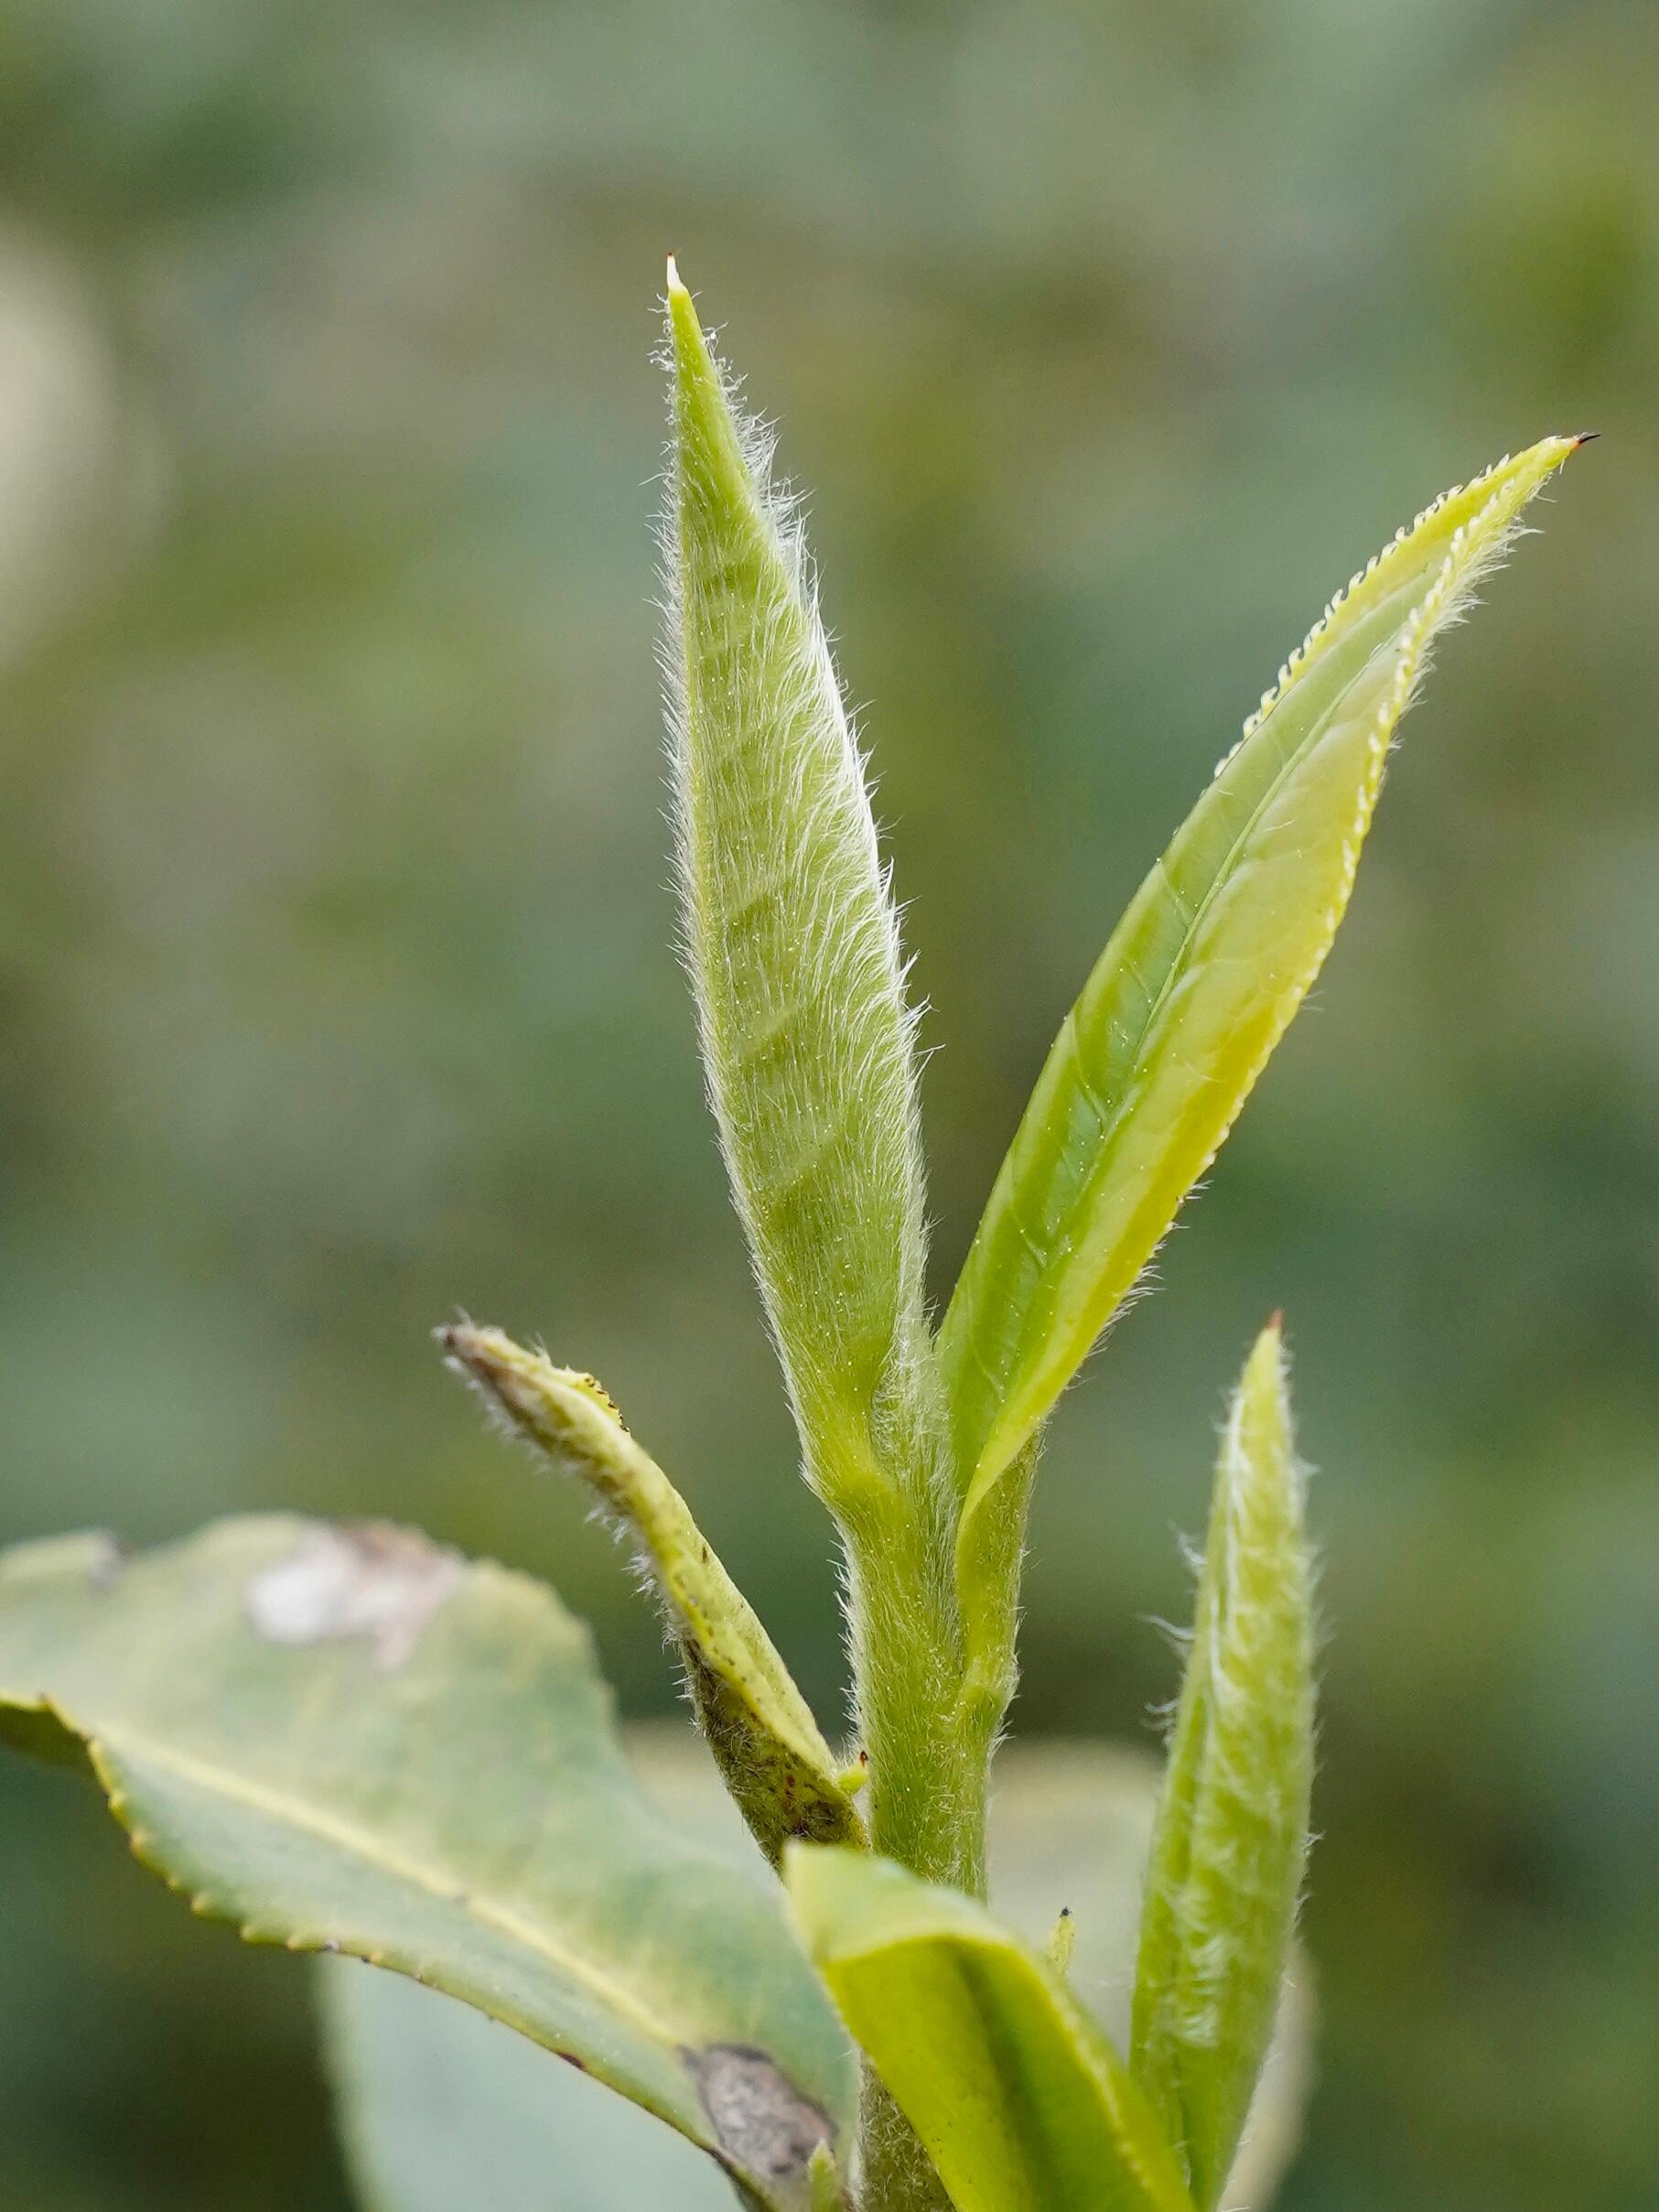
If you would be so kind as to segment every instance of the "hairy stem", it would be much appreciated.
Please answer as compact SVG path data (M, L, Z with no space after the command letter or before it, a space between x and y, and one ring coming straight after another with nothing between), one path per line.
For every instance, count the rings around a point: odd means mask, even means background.
M859 1730L871 1771L867 1812L874 1848L927 1880L951 1884L984 1896L986 1764L983 1746L965 1740L960 1720L963 1668L959 1630L944 1551L932 1530L928 1502L889 1496L877 1507L873 1529L861 1515L848 1524L849 1635Z
M962 1726L963 1659L947 1541L941 1540L932 1493L909 1490L848 1524L849 1630L859 1727L869 1766L867 1815L873 1848L927 1880L952 1884L982 1898L985 1893L988 1739ZM865 2066L860 2108L860 2212L949 2212L949 2199L913 2131L871 2068Z

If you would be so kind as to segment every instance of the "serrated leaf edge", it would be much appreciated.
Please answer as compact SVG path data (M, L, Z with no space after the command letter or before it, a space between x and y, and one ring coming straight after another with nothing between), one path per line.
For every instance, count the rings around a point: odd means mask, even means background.
M1581 439L1543 440L1560 449L1524 490L1505 479L1453 534L1438 572L1410 617L1396 644L1394 680L1375 712L1352 823L1343 844L1341 874L1316 945L1283 995L1277 1020L1261 1050L1237 1085L1232 1110L1195 1172L1186 1194L1208 1173L1325 961L1352 897L1361 856L1381 791L1393 737L1427 671L1428 649L1438 632L1455 620L1479 582L1501 562L1520 529L1519 512ZM1360 615L1359 590L1392 566L1414 533L1452 503L1500 478L1514 461L1509 456L1465 486L1447 491L1397 534L1337 596L1281 672L1280 684L1266 695L1238 741L1217 767L1220 773L1285 693ZM986 1438L964 1495L956 1547L959 1577L964 1564L967 1524L1018 1459L1047 1415L1021 1420L1011 1448L1005 1443L1006 1415ZM1300 754L1288 761L1266 793L1239 837L1241 844L1303 760ZM1470 552L1494 513L1514 496L1516 513ZM1133 1287L1101 1322L1102 1333L1134 1292ZM1189 940L1208 906L1208 899L1188 926Z

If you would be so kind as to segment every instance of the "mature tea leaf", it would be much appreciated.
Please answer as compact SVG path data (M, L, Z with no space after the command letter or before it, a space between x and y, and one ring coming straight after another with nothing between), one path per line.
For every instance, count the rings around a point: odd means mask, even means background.
M1190 2198L1149 2109L1104 2035L1041 1959L964 1894L921 1883L889 1861L840 1849L798 1845L786 1857L786 1883L805 1938L849 2026L934 2162L958 2212L1191 2212Z
M350 1953L435 1984L572 2059L716 2156L760 2206L806 2212L812 2151L848 2125L854 2089L838 2026L790 1933L774 1891L746 1868L689 1840L644 1797L626 1764L586 1632L542 1585L383 1526L348 1527L278 1516L222 1522L189 1542L122 1562L105 1540L22 1549L0 1559L0 1737L36 1737L48 1715L80 1743L140 1856L205 1915L231 1921L251 1940Z
M1216 2205L1233 2165L1280 2002L1307 1847L1313 1755L1312 1575L1303 1521L1303 1476L1294 1455L1280 1333L1277 1322L1263 1333L1246 1365L1224 1429L1194 1623L1149 1861L1133 2007L1132 2069L1180 2153L1199 2212Z
M775 1866L787 1839L863 1843L863 1823L838 1778L837 1762L766 1631L705 1539L677 1490L629 1433L609 1395L588 1376L556 1367L543 1354L524 1351L500 1332L458 1323L439 1333L454 1363L527 1440L588 1484L630 1534L663 1604L684 1666L690 1699L721 1773L763 1851Z
M936 1450L932 1354L923 1311L924 1218L912 1038L894 911L879 857L860 757L831 664L800 529L770 483L770 444L735 414L686 291L670 267L669 305L674 428L668 525L673 633L666 656L687 952L696 989L704 1057L732 1184L786 1372L811 1478L832 1505L846 1506L893 1472L925 1477Z
M1321 965L1347 904L1394 732L1422 676L1430 645L1511 542L1524 505L1580 440L1552 437L1445 497L1395 539L1332 602L1130 904L1054 1044L994 1187L943 1328L941 1348L964 1502L959 1544L959 1586L981 1692L997 1712L1011 1692L1018 1555L1039 1431L1053 1403L1118 1308L1215 1152Z

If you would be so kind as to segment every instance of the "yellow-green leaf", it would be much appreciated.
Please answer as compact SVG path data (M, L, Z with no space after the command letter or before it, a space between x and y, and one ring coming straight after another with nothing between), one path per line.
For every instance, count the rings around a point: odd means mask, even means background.
M1304 1480L1294 1453L1280 1331L1276 1322L1262 1333L1245 1367L1223 1431L1192 1633L1148 1863L1133 2008L1131 2067L1180 2154L1199 2212L1215 2206L1233 2166L1280 2002L1308 1842L1313 1752L1312 1576L1304 1524Z
M977 1681L996 1710L1011 1692L1018 1554L1039 1431L1057 1397L1118 1309L1215 1152L1321 965L1347 904L1395 730L1424 672L1430 645L1513 539L1522 509L1580 441L1558 437L1502 463L1425 512L1333 600L1130 904L1054 1044L998 1176L944 1321L941 1350L963 1497L957 1577Z
M125 1560L104 1539L23 1549L0 1559L0 1735L33 1748L49 1720L81 1744L140 1857L207 1915L230 1921L250 1940L356 1955L444 1989L580 2065L709 2152L770 2212L808 2212L812 2152L849 2127L855 2088L838 2023L791 1933L774 1884L682 1834L640 1791L622 1753L586 1631L544 1586L486 1563L469 1563L407 1531L273 1517L221 1522L189 1542Z
M559 1465L584 1480L630 1536L661 1598L684 1663L693 1707L728 1787L761 1848L775 1865L789 1838L862 1843L863 1823L838 1777L837 1762L763 1626L709 1546L673 1484L630 1435L609 1396L590 1376L555 1366L542 1354L525 1351L500 1332L459 1323L439 1333L452 1360L522 1436Z
M1040 1958L963 1894L921 1882L889 1861L844 1850L792 1845L784 1870L792 1904L807 1943L849 2027L931 2156L958 2212L1191 2212L1190 2199L1149 2109L1104 2035Z

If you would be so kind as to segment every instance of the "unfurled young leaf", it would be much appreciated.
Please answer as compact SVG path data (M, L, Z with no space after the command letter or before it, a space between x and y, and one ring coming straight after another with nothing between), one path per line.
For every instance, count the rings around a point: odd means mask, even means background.
M1199 2212L1211 2212L1232 2167L1279 2005L1307 1850L1313 1752L1312 1577L1303 1515L1304 1477L1294 1455L1281 1336L1277 1322L1261 1335L1245 1367L1223 1431L1193 1627L1148 1864L1133 2009L1132 2069L1181 2157Z
M1424 673L1430 646L1511 543L1523 508L1581 440L1558 437L1505 461L1425 512L1333 600L1133 900L1057 1038L998 1176L943 1326L941 1351L963 1497L958 1575L975 1676L997 1712L1013 1688L1013 1630L1025 1510L1040 1424L1120 1305L1210 1161L1324 960L1349 899L1394 732Z
M841 1850L792 1845L784 1869L791 1901L808 1947L851 2030L930 2154L958 2212L1191 2212L1190 2199L1151 2110L1107 2039L1043 1959L961 1893L921 1883L888 1860Z
M631 1538L661 1599L684 1666L689 1696L716 1761L759 1844L774 1865L792 1836L829 1842L865 1840L861 1818L838 1778L836 1760L766 1631L712 1550L672 1483L627 1430L611 1399L589 1376L555 1366L544 1354L525 1351L498 1331L458 1323L439 1333L450 1358L522 1437L587 1484Z
M668 306L673 389L673 467L666 532L673 630L666 656L685 936L708 1078L733 1189L783 1364L813 1483L841 1511L896 1479L926 1484L937 1449L932 1348L924 1313L924 1222L911 1017L906 1006L896 918L878 848L863 769L819 620L814 584L797 523L770 483L770 444L736 414L687 293L671 266Z
M808 2212L811 2154L848 2130L853 2087L840 2029L763 1876L686 1839L641 1792L624 1757L585 1631L544 1587L487 1563L469 1563L407 1531L272 1517L224 1522L189 1542L128 1560L100 1538L0 1556L0 1734L35 1749L46 1725L81 1746L140 1856L208 1916L230 1921L250 1940L361 1957L444 1989L574 2061L710 2152L769 2212Z

